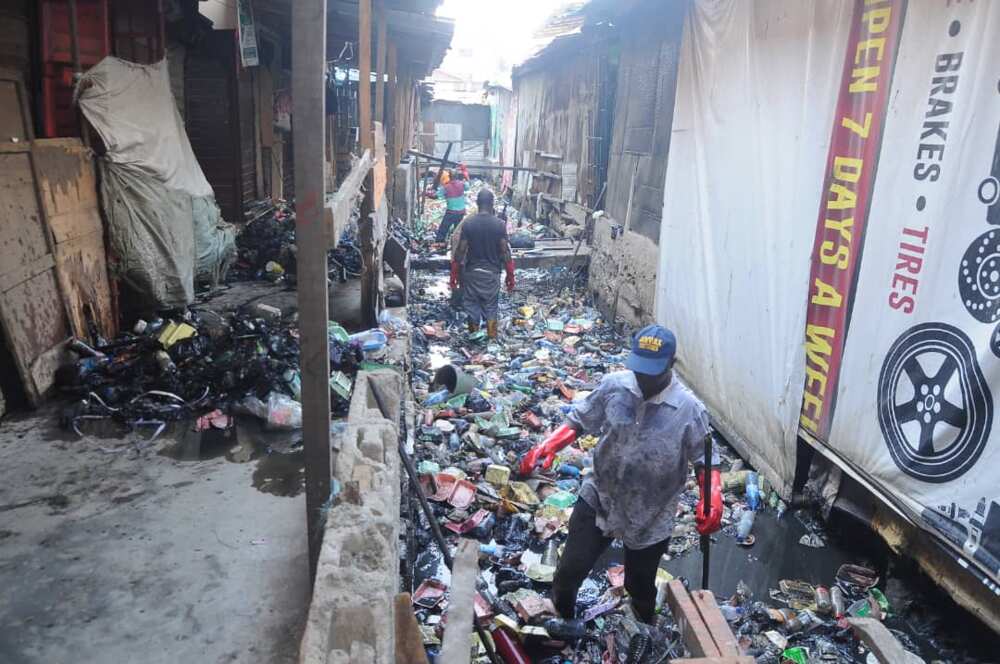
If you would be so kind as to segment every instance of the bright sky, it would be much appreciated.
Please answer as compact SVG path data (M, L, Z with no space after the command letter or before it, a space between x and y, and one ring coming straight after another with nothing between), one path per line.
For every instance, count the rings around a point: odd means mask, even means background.
M509 82L510 68L528 57L533 51L533 34L544 22L547 17L566 4L567 0L445 0L438 10L438 16L455 19L455 34L449 51L442 66L443 70L457 74L474 73L477 79Z

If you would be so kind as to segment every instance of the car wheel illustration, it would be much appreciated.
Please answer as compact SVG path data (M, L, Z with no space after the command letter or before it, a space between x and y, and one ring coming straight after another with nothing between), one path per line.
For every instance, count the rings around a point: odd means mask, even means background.
M942 483L957 479L973 466L986 446L992 425L993 401L989 386L977 362L975 349L967 335L956 327L942 323L925 323L910 328L897 339L887 354L880 373L877 392L879 424L893 460L908 475L927 482Z

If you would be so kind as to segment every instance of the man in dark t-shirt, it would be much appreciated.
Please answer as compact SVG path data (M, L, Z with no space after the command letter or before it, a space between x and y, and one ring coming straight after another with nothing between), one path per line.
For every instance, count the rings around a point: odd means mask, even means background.
M510 293L515 288L514 267L505 223L494 215L494 194L484 187L477 196L478 213L465 219L461 225L458 246L452 253L450 286L455 290L461 280L464 306L468 317L469 332L478 330L482 320L486 321L488 337L495 339L497 332L498 303L501 271L506 268L506 285Z

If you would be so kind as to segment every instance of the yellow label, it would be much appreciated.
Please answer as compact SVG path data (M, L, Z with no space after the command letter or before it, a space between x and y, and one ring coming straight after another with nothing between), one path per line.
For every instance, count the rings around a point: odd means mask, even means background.
M640 350L655 352L659 352L663 344L663 340L657 337L649 336L644 336L639 338L639 346Z

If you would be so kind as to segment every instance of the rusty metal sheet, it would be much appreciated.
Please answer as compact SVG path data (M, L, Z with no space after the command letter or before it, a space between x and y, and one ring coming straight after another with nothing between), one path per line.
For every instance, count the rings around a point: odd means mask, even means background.
M102 336L109 338L116 334L116 319L108 276L102 222L99 213L94 165L89 152L78 139L48 139L33 142L33 155L39 175L39 185L44 216L52 231L55 242L55 265L62 292L69 314L72 331L77 337L90 337L90 321Z

